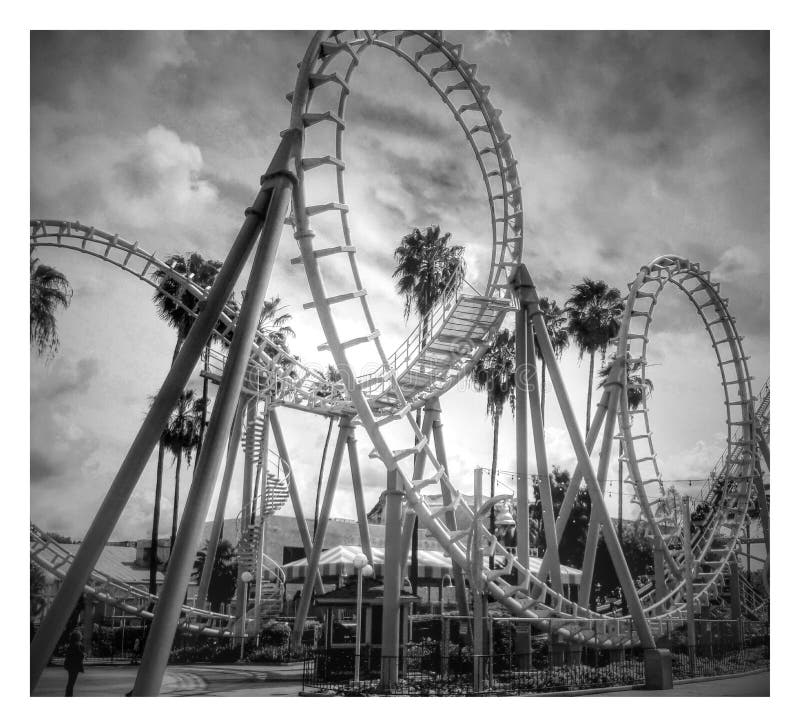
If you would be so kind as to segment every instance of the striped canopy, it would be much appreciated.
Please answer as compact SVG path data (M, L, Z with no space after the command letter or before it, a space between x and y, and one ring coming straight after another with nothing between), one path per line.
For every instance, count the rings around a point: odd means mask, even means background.
M319 570L323 579L329 579L355 575L354 558L363 551L360 546L348 545L338 545L323 552L320 557ZM445 554L435 551L420 550L418 553L419 579L441 580L445 575L452 575L452 560ZM302 558L283 566L288 583L300 583L304 581L308 567L308 559ZM562 565L561 570L563 583L579 584L582 571ZM373 547L374 563L375 577L379 579L383 578L384 549ZM539 558L530 558L531 571L538 571L541 562Z

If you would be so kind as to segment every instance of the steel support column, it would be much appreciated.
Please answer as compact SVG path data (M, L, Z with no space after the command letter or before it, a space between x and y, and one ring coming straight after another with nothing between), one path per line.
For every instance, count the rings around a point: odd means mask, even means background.
M399 480L397 468L387 470L387 483L385 509L385 532L384 587L381 658L381 687L386 691L397 681L399 654L400 608L399 604L402 574L401 527L401 511L404 494Z
M630 606L633 619L642 644L643 648L655 648L655 643L640 602L618 538L606 508L596 475L592 466L582 434L574 414L539 307L536 291L525 265L520 265L517 269L518 282L522 289L521 302L529 311L545 362L551 375L551 384L555 392L577 459L586 480L593 506L600 510L601 524L606 535L606 543L625 596Z
M234 418L229 439L225 466L214 518L206 552L206 557L203 567L199 584L196 604L198 608L205 609L212 572L217 550L224 524L224 516L237 455L239 450L244 412L244 401L240 398Z
M528 476L528 410L527 381L528 377L527 362L528 314L520 299L520 306L515 315L515 371L516 405L515 417L516 427L516 447L517 507L516 520L517 558L522 568L517 574L517 583L521 585L525 582L524 571L530 570L529 515ZM525 621L517 625L515 637L515 647L518 668L525 669L530 667L531 654L530 637L530 624Z
M338 483L343 456L347 441L353 430L350 417L341 417L339 425L339 431L332 458L325 493L323 498L317 530L314 536L311 554L308 560L308 564L294 623L291 639L293 648L299 650L306 618L310 607L313 594L315 577L318 571L320 559L334 498Z
M271 175L277 172L294 140L284 139L275 160L279 163L270 165L261 188L253 203L222 267L216 277L204 306L191 328L102 503L89 528L58 592L31 645L30 688L35 688L88 578L117 523L157 443L176 401L190 378L230 296L263 224L265 214L274 194Z
M273 192L248 282L246 296L239 316L217 396L215 400L204 446L188 496L176 541L133 690L134 696L156 696L160 690L182 604L195 558L200 532L205 520L226 442L239 397L263 300L266 294L291 194L292 178L286 171L291 158L299 149L300 134L286 133L276 156L272 177Z
M526 355L531 375L527 379L531 421L539 485L539 492L542 508L542 519L547 545L556 544L554 548L547 547L542 563L545 571L549 570L552 586L558 593L562 593L561 571L553 501L550 485L548 464L539 392L532 332L528 331L526 342Z
M269 419L279 457L280 457L286 470L288 490L306 559L310 559L312 548L312 541L304 515L302 506L289 455L276 409L270 409L269 414ZM315 592L319 594L323 593L324 589L321 577L318 571L315 575Z
M449 481L449 470L444 440L443 425L441 418L441 406L438 398L429 401L426 406L434 413L432 428L436 456ZM464 616L468 616L468 605L465 575L460 566L452 562L452 578L455 589L457 607L460 614ZM451 533L458 529L456 514L452 509L445 513L444 521ZM443 507L452 505L452 496L448 486L443 479L440 484L443 503Z
M347 446L356 508L360 539L362 550L365 554L370 565L374 566L374 560L367 516L363 486L360 469L360 464L358 459L357 442L354 429L352 429L347 439Z

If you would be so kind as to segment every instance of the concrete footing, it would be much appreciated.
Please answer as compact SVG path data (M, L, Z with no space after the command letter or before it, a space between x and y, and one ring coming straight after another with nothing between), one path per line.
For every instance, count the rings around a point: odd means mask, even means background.
M669 690L673 688L672 673L672 661L671 652L666 649L646 649L644 653L645 661L645 688L649 690Z

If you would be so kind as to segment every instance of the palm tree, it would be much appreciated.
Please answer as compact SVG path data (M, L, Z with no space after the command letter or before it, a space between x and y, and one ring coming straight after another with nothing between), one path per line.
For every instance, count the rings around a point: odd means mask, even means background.
M194 319L185 309L193 310L197 304L197 298L190 290L184 290L179 297L186 309L176 303L172 298L177 297L180 290L180 283L165 270L157 269L150 277L158 285L153 297L160 317L176 330L177 336L172 358L173 363ZM165 261L168 266L178 274L189 277L201 288L206 288L212 285L222 264L219 260L205 260L199 253L171 254ZM155 594L156 588L157 549L158 545L158 527L160 516L160 499L166 441L163 433L159 440L156 486L151 539L150 592ZM205 379L202 402L208 402L207 379ZM203 428L206 420L206 412L204 409L201 420ZM208 358L208 343L206 349L206 361Z
M493 447L490 486L490 498L495 496L498 451L499 429L500 422L506 403L510 405L513 417L515 409L515 336L507 329L502 329L497 334L492 344L476 364L472 373L472 380L478 391L486 391L487 397L486 414L492 418L493 432ZM490 532L494 533L494 509L490 513Z
M638 373L641 369L641 362L631 363L631 358L628 353L626 357L627 394L628 410L637 410L644 401L646 394L652 393L654 387L652 381ZM622 525L623 485L623 440L619 438L619 451L618 484L619 488L618 503L618 535L621 543L623 531ZM605 386L614 363L610 362L606 365L602 366L598 373L601 382L598 388Z
M319 517L320 498L325 464L326 458L335 418L332 415L329 419L329 424L322 457L318 478L315 503L314 530L314 535L316 535ZM327 372L323 375L326 382L332 384L341 380L341 375L334 366L328 365ZM325 386L319 393L323 396L332 396L339 399L338 391L331 386Z
M428 317L438 302L456 293L466 273L466 267L463 255L463 246L450 244L450 232L441 236L439 225L427 227L423 232L418 227L402 238L400 244L393 252L397 265L392 277L397 280L396 290L404 299L404 316L407 321L413 309L421 320L421 347L427 343L429 323ZM412 555L411 579L414 593L417 593L417 554L418 524L415 518ZM421 413L418 408L416 414L417 428L421 421Z
M541 297L539 303L539 307L542 312L545 325L556 358L560 358L569 343L569 334L566 328L566 316L564 310L554 301L546 297ZM542 422L544 425L545 411L545 391L546 369L538 340L535 336L534 339L535 355L541 362L541 410Z
M449 245L450 233L440 235L439 225L425 228L424 232L416 228L402 239L394 254L397 265L393 277L397 280L396 287L398 293L404 297L404 316L407 321L413 309L422 321L422 344L426 343L428 323L427 317L438 302L445 296L453 295L464 278L466 271L462 245Z
M594 376L595 353L599 350L604 360L607 345L618 333L620 324L619 320L624 308L624 302L618 289L609 287L605 281L594 281L584 277L582 282L574 286L572 296L567 300L566 309L568 316L567 330L577 345L581 359L585 353L590 353L590 364L586 416L586 434L589 434L592 392L592 383Z
M236 592L237 576L237 568L236 551L228 540L222 539L218 544L215 551L211 577L208 592L208 599L211 611L220 611L223 604L230 602ZM206 561L208 545L203 550L197 551L193 575L199 581Z
M197 412L203 408L196 406L194 390L186 389L180 395L178 401L164 433L165 446L172 452L175 462L175 481L173 503L173 514L170 541L170 553L174 544L177 532L181 466L184 454L188 464L191 464L192 454L199 444L199 423L197 419Z
M56 309L60 306L65 308L69 306L73 292L66 277L54 268L40 263L37 258L30 260L30 341L39 356L47 353L47 358L52 358L59 346L55 317Z

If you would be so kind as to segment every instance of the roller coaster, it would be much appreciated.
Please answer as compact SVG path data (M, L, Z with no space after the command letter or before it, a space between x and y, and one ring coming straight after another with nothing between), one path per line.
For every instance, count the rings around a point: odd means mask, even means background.
M85 224L56 220L31 220L31 251L49 246L99 258L153 286L196 320L77 553L73 556L31 525L31 559L63 582L32 644L31 689L35 685L81 592L153 622L133 694L157 695L176 627L221 637L259 627L259 594L252 607L240 592L236 617L204 610L208 573L195 609L182 602L213 490L224 458L223 482L210 542L219 534L237 451L244 446L246 474L240 517L240 569L256 573L258 595L266 583L280 582L280 567L263 556L264 520L290 498L309 564L293 636L298 639L314 593L323 587L317 569L344 452L348 450L363 550L371 553L354 431L362 429L386 470L384 656L398 654L397 605L415 518L435 538L452 563L459 608L467 610L465 573L471 568L468 544L476 524L485 549L503 568L482 567L481 585L509 614L567 641L598 647L638 645L651 650L671 618L684 616L689 604L703 607L718 601L737 563L745 526L756 510L769 553L769 509L761 462L769 468L769 382L756 398L740 335L718 283L699 264L677 255L661 255L640 269L629 289L613 362L587 436L578 426L543 319L535 284L522 259L524 227L521 185L509 135L474 66L438 31L339 31L316 33L306 51L290 101L291 119L231 250L212 287L204 289L138 245ZM482 179L488 208L490 264L483 291L468 291L451 283L432 312L393 352L386 349L362 281L345 189L344 143L351 79L371 48L397 56L426 81L463 132ZM548 486L540 488L547 548L538 570L531 566L529 550L508 548L487 528L450 477L444 441L441 397L472 371L508 315L515 316L517 370L534 362L534 338L540 348L578 462L559 512L555 512ZM669 284L678 288L694 306L715 352L725 398L727 448L694 506L691 524L665 493L644 386L642 407L628 407L629 369L635 366L644 382L650 331L660 294ZM160 595L154 597L96 571L96 562L154 448L178 392L184 387L212 333L227 342L209 357L203 374L220 386ZM257 331L257 307L264 298L283 229L290 226L301 252L291 263L302 265L325 340L317 348L329 352L342 379L332 383ZM336 419L340 426L316 536L308 531L279 419L281 406ZM654 574L643 588L634 584L604 500L603 487L616 443L621 440L626 473L655 551ZM518 542L528 542L528 474L547 484L549 471L536 375L517 382L516 449ZM586 485L593 503L578 599L568 598L561 584L558 548L580 487ZM619 603L593 611L589 594L601 528L630 613L624 617ZM231 292L249 253L256 252L241 312L230 306ZM335 220L339 234L316 243L312 218ZM763 617L769 605L753 591L747 598L748 614ZM356 375L356 359L380 362L370 373ZM529 434L535 447L535 473L528 473ZM344 278L352 282L342 293L329 294ZM600 452L597 468L591 462L592 451Z

